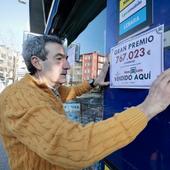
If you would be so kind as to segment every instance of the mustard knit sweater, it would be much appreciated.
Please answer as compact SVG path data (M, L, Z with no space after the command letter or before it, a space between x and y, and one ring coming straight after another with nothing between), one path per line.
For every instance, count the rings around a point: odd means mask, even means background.
M77 170L90 165L96 161L101 159L129 143L143 130L147 123L147 118L142 112L135 108L129 109L109 119L96 123L91 123L83 127L82 125L69 121L65 116L62 103L86 92L90 90L90 86L86 81L81 85L71 88L62 86L58 89L61 96L61 99L55 97L50 89L43 84L41 84L31 76L28 73L23 79L7 88L0 95L0 131L9 159L10 165L12 170L69 170L67 169Z

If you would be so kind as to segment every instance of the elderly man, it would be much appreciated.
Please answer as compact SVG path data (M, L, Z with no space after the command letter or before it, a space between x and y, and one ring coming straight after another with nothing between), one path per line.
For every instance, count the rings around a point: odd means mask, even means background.
M67 71L70 67L63 47L61 41L56 37L44 35L28 39L24 44L23 51L24 60L30 73L26 75L23 79L8 87L0 94L0 132L3 139L5 149L9 157L10 165L12 170L64 170L68 169L77 170L86 167L128 144L146 127L148 121L166 108L170 102L170 69L165 72L154 82L148 95L144 102L137 106L130 108L123 112L115 115L114 117L95 123L91 123L85 126L69 121L65 115L63 108L63 102L74 98L88 91L93 87L97 85L104 85L109 83L104 81L108 66L107 62L98 78L94 81L85 81L80 85L73 87L66 87L62 85L66 80Z

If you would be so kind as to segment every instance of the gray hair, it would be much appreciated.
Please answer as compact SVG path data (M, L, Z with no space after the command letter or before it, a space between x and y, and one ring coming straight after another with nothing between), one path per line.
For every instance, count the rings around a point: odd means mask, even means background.
M32 65L31 61L31 57L33 56L37 56L39 58L44 61L44 60L48 59L46 57L47 53L45 49L45 47L46 43L51 42L57 43L61 45L62 45L62 41L59 37L50 35L39 35L41 36L36 36L28 38L23 44L22 57L23 55L24 60L28 70L31 74L35 74L36 72L36 68Z

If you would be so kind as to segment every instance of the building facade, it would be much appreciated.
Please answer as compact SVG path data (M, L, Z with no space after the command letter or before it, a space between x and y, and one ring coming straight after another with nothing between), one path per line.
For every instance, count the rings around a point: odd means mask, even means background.
M82 57L80 54L79 60L75 61L74 60L74 64L72 64L70 70L68 70L67 77L67 85L80 84L82 81Z
M19 58L18 65L16 72L16 80L19 80L24 77L25 74L29 72L28 71L26 67L25 63L22 57L22 56Z
M6 86L12 83L16 80L16 71L18 64L18 60L20 55L19 52L17 52L3 45L0 45L0 82L2 86Z
M72 80L74 84L78 84L82 82L82 63L80 60L79 62L75 62L73 69L73 75Z
M95 79L99 74L102 68L105 61L105 57L104 56L97 53L98 52L94 52L92 53L87 53L82 55L82 80L84 80Z

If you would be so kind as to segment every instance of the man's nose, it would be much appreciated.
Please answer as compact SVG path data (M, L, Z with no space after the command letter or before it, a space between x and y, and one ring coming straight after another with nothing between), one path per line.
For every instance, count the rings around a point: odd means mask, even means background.
M70 65L67 59L65 62L65 69L70 69Z

